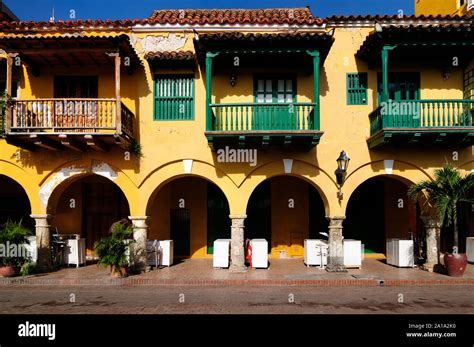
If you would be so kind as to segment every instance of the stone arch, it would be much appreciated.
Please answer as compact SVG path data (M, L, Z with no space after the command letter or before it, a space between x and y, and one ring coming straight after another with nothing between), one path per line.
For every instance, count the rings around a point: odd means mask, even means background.
M31 202L23 186L13 178L6 175L0 174L0 225L8 221L21 222L25 226L31 230L33 230L35 225L34 221L31 217Z
M150 203L154 198L160 189L173 180L184 177L198 177L214 184L223 192L229 204L232 214L232 206L235 205L239 195L237 185L228 176L213 165L204 161L193 160L191 169L189 173L185 173L183 160L168 163L152 171L139 185L139 213L136 215L146 215L149 210Z
M109 235L111 225L119 220L126 219L130 216L130 203L124 190L116 183L115 179L104 174L99 174L97 170L85 171L78 170L64 178L64 170L60 180L57 175L52 177L56 185L47 200L47 213L52 216L51 221L51 229L61 234L78 234L81 238L85 238L85 243L88 256L93 256L93 248L95 242ZM46 198L44 189L42 198Z
M275 174L264 179L255 187L248 200L245 212L246 217L244 233L245 239L265 239L268 243L268 250L272 257L304 257L304 239L321 238L320 232L328 232L327 205L313 181L304 178L297 174L282 174Z
M239 194L242 198L239 207L240 211L246 211L248 202L252 193L261 183L268 179L279 176L289 176L298 178L308 183L317 190L324 204L326 215L329 215L335 208L335 203L334 199L330 199L330 196L336 196L337 188L335 182L325 171L314 165L300 160L293 160L291 173L285 173L283 161L277 160L260 166L247 175L247 176L241 184L239 190Z
M13 180L19 184L24 190L28 198L31 208L32 214L43 214L45 210L40 201L38 193L38 186L27 172L20 167L10 162L4 160L0 160L0 175L3 175Z
M50 213L53 205L54 207L61 195L68 187L76 181L87 176L93 176L95 175L103 177L115 184L121 190L125 196L130 208L130 213L133 214L137 209L137 188L127 175L118 169L105 162L91 159L90 161L75 161L64 164L55 169L46 177L42 181L39 191L39 198L44 209Z
M383 160L379 160L361 165L347 176L342 189L344 195L340 205L342 213L345 213L349 199L357 188L366 181L372 178L380 176L387 176L398 180L409 186L422 180L432 179L429 173L413 164L406 162L395 160L393 162L392 170L389 170Z

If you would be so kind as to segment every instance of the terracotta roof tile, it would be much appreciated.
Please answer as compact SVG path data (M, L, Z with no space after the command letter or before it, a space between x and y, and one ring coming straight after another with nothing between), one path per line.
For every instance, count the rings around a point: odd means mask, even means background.
M165 52L149 52L145 54L145 59L150 60L182 60L180 61L194 60L195 56L194 52L190 51L167 51Z
M85 20L79 19L73 21L73 20L43 21L26 21L8 22L4 21L0 23L0 30L4 31L27 30L32 30L45 28L48 29L55 28L64 30L65 29L76 29L77 27L90 28L106 27L111 28L125 28L140 23L139 19L110 20L112 19L102 20L95 20L89 19Z
M149 19L149 23L170 24L189 24L193 25L216 24L273 24L320 25L325 22L312 14L309 8L277 8L273 9L192 9L170 10L155 10Z
M327 23L349 22L384 21L391 21L395 22L406 21L417 21L421 22L428 21L451 21L468 20L472 20L472 18L468 16L457 16L459 15L451 16L444 16L440 15L436 16L423 16L425 15L418 16L412 15L408 16L390 15L358 15L340 16L335 15L324 18Z

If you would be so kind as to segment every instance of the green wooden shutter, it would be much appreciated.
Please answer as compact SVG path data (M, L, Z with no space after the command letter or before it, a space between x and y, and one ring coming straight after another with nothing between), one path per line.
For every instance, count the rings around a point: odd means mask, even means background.
M194 76L184 75L169 75L164 76L159 75L155 80L154 89L154 120L194 120Z
M368 81L367 73L348 73L346 79L346 85L347 105L367 105L367 79Z

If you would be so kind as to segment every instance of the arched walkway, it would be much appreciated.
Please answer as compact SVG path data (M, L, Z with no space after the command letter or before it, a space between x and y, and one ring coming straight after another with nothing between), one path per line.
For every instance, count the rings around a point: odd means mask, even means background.
M412 202L406 195L411 182L399 176L391 175L380 175L366 180L356 188L349 198L346 211L346 219L344 223L343 234L345 239L354 239L361 240L364 245L366 254L384 254L386 250L386 241L391 238L408 239L414 238L423 233L423 226L420 217L421 213L418 204Z
M8 220L19 222L21 220L23 225L34 231L34 220L30 217L31 213L31 207L29 199L23 187L15 180L5 175L0 175L0 224L4 224Z
M148 239L156 239L161 240L172 239L174 243L174 255L180 257L205 257L213 252L213 244L216 239L231 239L231 225L229 205L226 196L220 188L210 181L195 175L187 175L185 176L178 176L155 188L151 195L146 208L146 214L150 217L148 233Z
M92 257L93 247L94 243L109 234L110 226L115 222L130 216L130 211L129 204L122 190L112 181L102 176L95 174L81 174L68 179L59 184L53 191L48 201L47 212L54 216L51 222L51 226L53 233L57 231L61 234L79 234L81 238L86 238L87 255Z
M319 233L328 231L328 222L325 217L325 205L317 189L302 178L288 175L279 175L265 180L256 187L249 199L246 212L247 218L245 222L244 237L248 239L262 238L268 240L269 252L273 257L304 257L304 240L310 238L324 238Z

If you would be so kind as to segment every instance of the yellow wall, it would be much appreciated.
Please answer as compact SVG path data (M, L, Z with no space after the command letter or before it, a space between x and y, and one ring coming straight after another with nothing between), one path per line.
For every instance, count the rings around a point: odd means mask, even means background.
M309 238L309 214L308 187L307 183L292 177L274 177L271 182L272 236L272 247L271 252L272 256L277 257L281 255L280 251L284 251L287 257L304 256L304 239ZM294 203L294 208L289 208L289 199L293 199Z
M335 42L321 71L321 130L325 131L319 145L308 152L276 149L258 152L258 163L256 168L244 163L218 163L214 152L208 146L205 134L205 88L203 67L199 64L195 71L195 121L153 121L153 73L169 73L169 70L152 71L140 52L143 65L132 76L122 73L122 95L125 103L136 115L136 136L142 145L144 156L141 160L134 158L128 162L124 158L124 150L117 147L106 153L89 150L84 153L39 151L32 153L0 141L0 173L13 178L25 188L32 205L32 213L46 213L48 200L43 193L54 188L61 190L69 185L73 176L93 173L96 166L105 162L113 171L113 180L124 192L129 202L131 215L138 216L151 215L150 238L169 238L169 208L175 206L178 196L184 196L192 208L191 255L198 257L206 255L206 224L205 182L188 179L187 183L166 184L179 177L185 177L182 159L193 159L192 175L204 177L219 186L228 199L231 214L245 214L247 202L255 187L266 179L284 174L283 159L294 158L292 175L316 186L325 204L326 216L344 215L347 203L353 191L363 182L372 177L386 174L383 161L389 158L395 162L392 175L413 182L433 177L433 171L447 160L466 171L474 170L473 148L448 147L399 149L388 146L382 149L370 151L366 141L370 132L368 115L376 106L377 70L369 70L366 64L356 59L354 54L373 29L360 27L338 28L335 32ZM282 240L287 246L291 244L290 232L308 231L307 218L301 218L307 199L302 194L303 184L292 183L275 192L274 241ZM440 69L427 66L419 59L410 66L400 66L391 59L390 71L421 71L421 98L462 99L462 72L456 69L447 81L443 80ZM216 70L213 79L214 100L220 102L253 101L253 76L247 72L239 73L236 88L229 87L228 73ZM369 83L368 104L361 106L347 106L346 101L346 72L368 72ZM38 78L25 74L20 98L52 97L53 74L68 73L57 68L54 72L44 70ZM344 148L351 158L347 178L343 189L344 199L338 201L335 180L336 158ZM113 97L113 70L100 70L99 75L99 97ZM311 101L312 92L312 76L299 75L297 88L299 101ZM298 194L302 210L286 211L283 202L288 193ZM68 231L73 229L69 219L63 216L58 218ZM192 34L185 34L188 38L184 49L193 49ZM285 216L292 216L296 223L287 224ZM288 250L287 254L301 254L301 249ZM453 151L458 151L459 159L453 162ZM178 73L190 73L190 69L177 69ZM81 70L77 74L89 74L95 71ZM152 33L135 33L140 38ZM65 176L70 168L73 173ZM291 66L299 65L296 60Z
M415 0L415 13L417 16L422 15L428 16L429 15L452 15L457 13L458 7L458 0Z
M179 203L180 199L184 199L185 208L190 210L190 254L194 257L207 257L207 181L197 178L182 178L171 182L163 187L157 194L152 204L150 228L148 238L161 240L170 238L170 210L180 208Z

